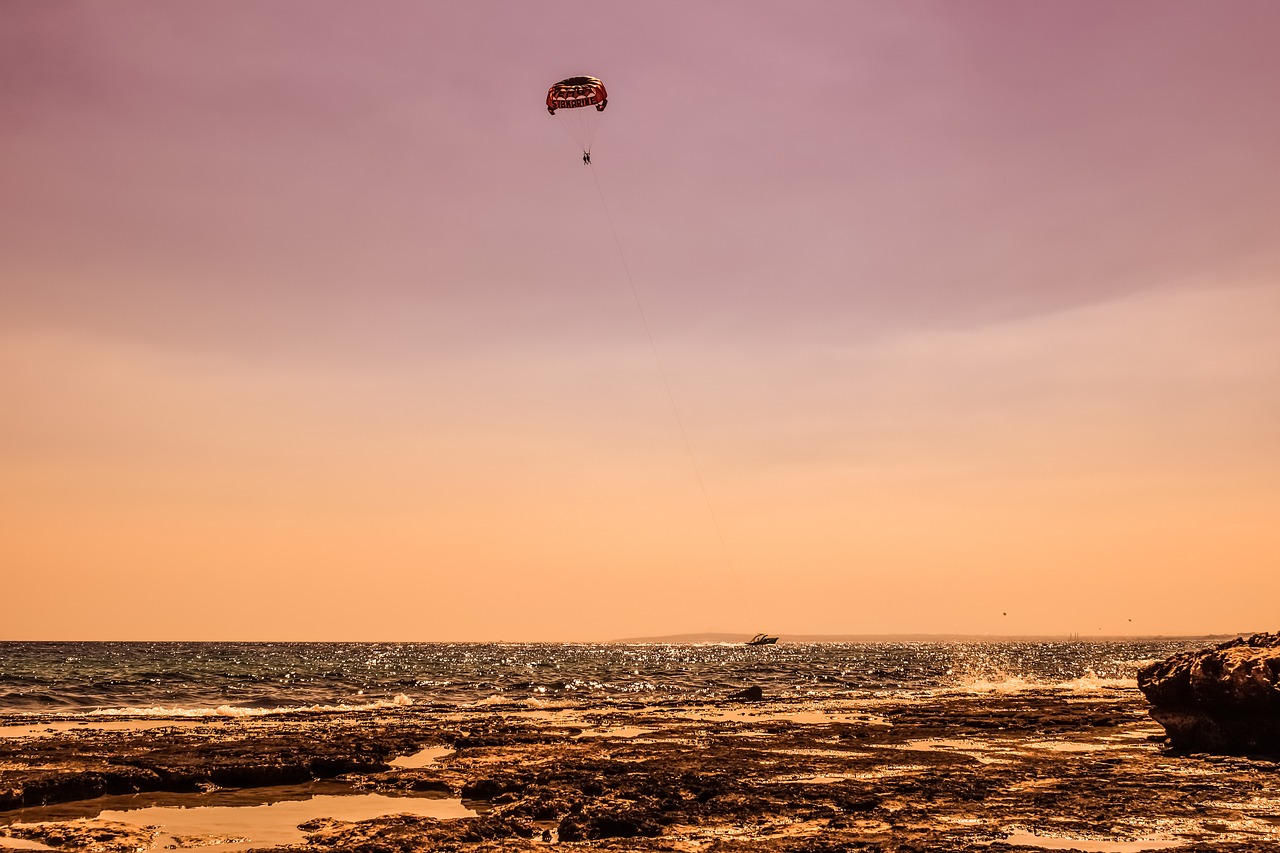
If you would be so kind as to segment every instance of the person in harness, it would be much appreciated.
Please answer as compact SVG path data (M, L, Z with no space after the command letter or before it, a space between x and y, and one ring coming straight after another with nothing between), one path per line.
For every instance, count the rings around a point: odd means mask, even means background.
M590 156L589 152L584 151L583 156L583 161L584 165L590 165L591 163Z

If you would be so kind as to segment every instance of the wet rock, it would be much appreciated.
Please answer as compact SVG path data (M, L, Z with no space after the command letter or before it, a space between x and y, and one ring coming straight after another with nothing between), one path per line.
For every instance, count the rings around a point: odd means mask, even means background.
M655 837L661 835L662 827L653 814L635 809L624 809L616 811L605 811L598 808L583 813L567 815L559 824L558 833L561 841L587 841L613 838Z
M415 771L411 770L371 777L367 776L341 776L354 787L363 790L385 792L413 792L425 794L436 794L444 796L456 796L457 790L437 771Z
M571 726L561 730L550 730L529 725L509 723L500 718L495 721L484 721L472 726L470 730L450 735L447 740L458 750L470 748L502 747L520 744L528 744L532 745L553 743L567 739L572 736Z
M104 765L88 768L70 763L62 767L43 768L32 772L12 771L2 774L9 777L0 792L0 810L85 799L112 794L134 793L154 789L161 784L160 776L153 771L135 767L115 767Z
M827 794L835 807L841 811L849 813L857 813L866 812L876 809L880 804L880 797L872 791L868 790L866 786L845 781L834 785L827 786Z
M492 801L503 795L518 791L524 788L524 783L512 776L502 776L498 777L486 777L473 780L464 785L461 790L462 799L485 801Z
M32 806L74 801L112 794L151 792L191 792L220 788L256 787L302 783L317 779L389 770L388 758L403 749L403 737L388 737L380 730L363 731L358 717L340 723L318 719L288 719L247 727L233 721L196 729L108 732L86 728L28 740L0 739L0 811Z
M1138 673L1138 685L1151 704L1150 716L1166 728L1170 746L1180 752L1280 755L1280 634L1259 634L1246 639L1237 639L1206 649L1182 653L1146 667Z
M116 822L98 821L91 824L81 822L41 824L23 828L20 833L23 838L61 849L83 851L87 853L114 853L150 849L159 834L155 827L142 827ZM0 839L1 847L4 839Z
M438 779L430 778L415 778L410 781L408 786L410 790L421 792L426 792L450 795L453 793L452 788L445 782Z
M524 822L499 816L485 816L452 820L444 820L408 815L392 815L359 822L347 822L324 818L303 823L298 827L307 835L307 849L354 851L365 853L408 853L420 850L455 849L458 844L474 845L494 841L504 842L533 838L533 827Z
M532 786L523 792L522 796L514 799L508 804L502 804L502 811L510 816L530 821L558 821L561 816L581 809L582 802L570 792L569 796L552 786Z
M726 698L730 700L749 701L760 701L764 698L762 688L757 685L753 685L735 693Z

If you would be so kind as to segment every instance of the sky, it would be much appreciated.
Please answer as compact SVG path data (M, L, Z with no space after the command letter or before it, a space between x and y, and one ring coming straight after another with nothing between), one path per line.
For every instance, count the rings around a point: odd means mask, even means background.
M1280 58L1280 4L1264 0L607 3L270 0L255 3L5 0L0 26L0 639L592 641L702 631L796 633L1201 634L1272 629L1280 582ZM544 97L552 82L588 73L609 87L588 165Z

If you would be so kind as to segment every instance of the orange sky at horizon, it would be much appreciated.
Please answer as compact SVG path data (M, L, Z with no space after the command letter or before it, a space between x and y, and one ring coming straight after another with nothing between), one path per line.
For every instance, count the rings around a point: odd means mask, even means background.
M605 6L590 26L483 2L462 9L380 0L378 17L322 1L229 11L199 4L15 3L0 6L0 184L11 189L0 213L0 548L7 605L0 640L592 641L698 632L807 634L1198 635L1269 629L1280 582L1280 200L1280 117L1261 106L1280 88L1280 62L1270 40L1280 7L1242 2L1230 19L1209 4L905 3L889 8L809 4L795 17L764 2L688 7L689 31L662 24L683 5ZM570 72L598 72L611 89L589 172L541 105L546 85ZM704 80L716 97L700 105L668 94L685 79ZM480 100L458 99L455 68L467 67Z
M65 629L58 638L193 638L390 640L523 639L587 640L769 625L793 633L1220 633L1267 625L1267 597L1241 594L1274 583L1277 460L1265 458L1267 401L1246 399L1259 382L1280 381L1280 344L1269 331L1280 293L1257 287L1136 298L1036 322L885 344L844 358L878 363L879 398L861 430L839 442L829 434L856 422L873 395L786 408L805 417L763 419L750 366L716 400L696 399L683 412L700 471L694 472L652 376L621 387L585 413L546 403L530 390L535 381L559 386L565 365L524 365L502 391L476 397L477 407L450 417L420 393L431 371L406 369L401 376L189 359L105 341L31 340L2 349L5 365L42 364L44 376L24 387L3 381L29 455L8 462L3 515L20 535L6 537L7 561L31 567L9 580L18 601L46 599L48 578L77 576L49 602L66 624L92 626L83 636ZM991 362L1011 359L1026 371L1012 382L1018 403L984 409ZM715 354L682 353L682 364L726 378ZM801 362L785 394L825 396L825 375L800 388ZM1221 354L1217 364L1187 362L1191 337ZM1142 348L1124 340L1135 323L1164 330ZM1185 588L1216 570L1228 571L1236 583ZM1037 396L1027 392L1054 364L1061 375ZM112 596L122 601L108 616L97 611ZM715 522L696 483L704 477Z

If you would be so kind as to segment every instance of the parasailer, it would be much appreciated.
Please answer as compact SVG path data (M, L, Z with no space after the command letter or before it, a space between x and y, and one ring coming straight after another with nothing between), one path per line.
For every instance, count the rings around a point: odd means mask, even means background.
M589 76L578 76L564 79L549 88L546 100L547 111L554 116L558 110L566 111L561 121L582 150L584 165L591 165L590 152L598 121L598 114L604 111L608 102L607 92L601 79Z

